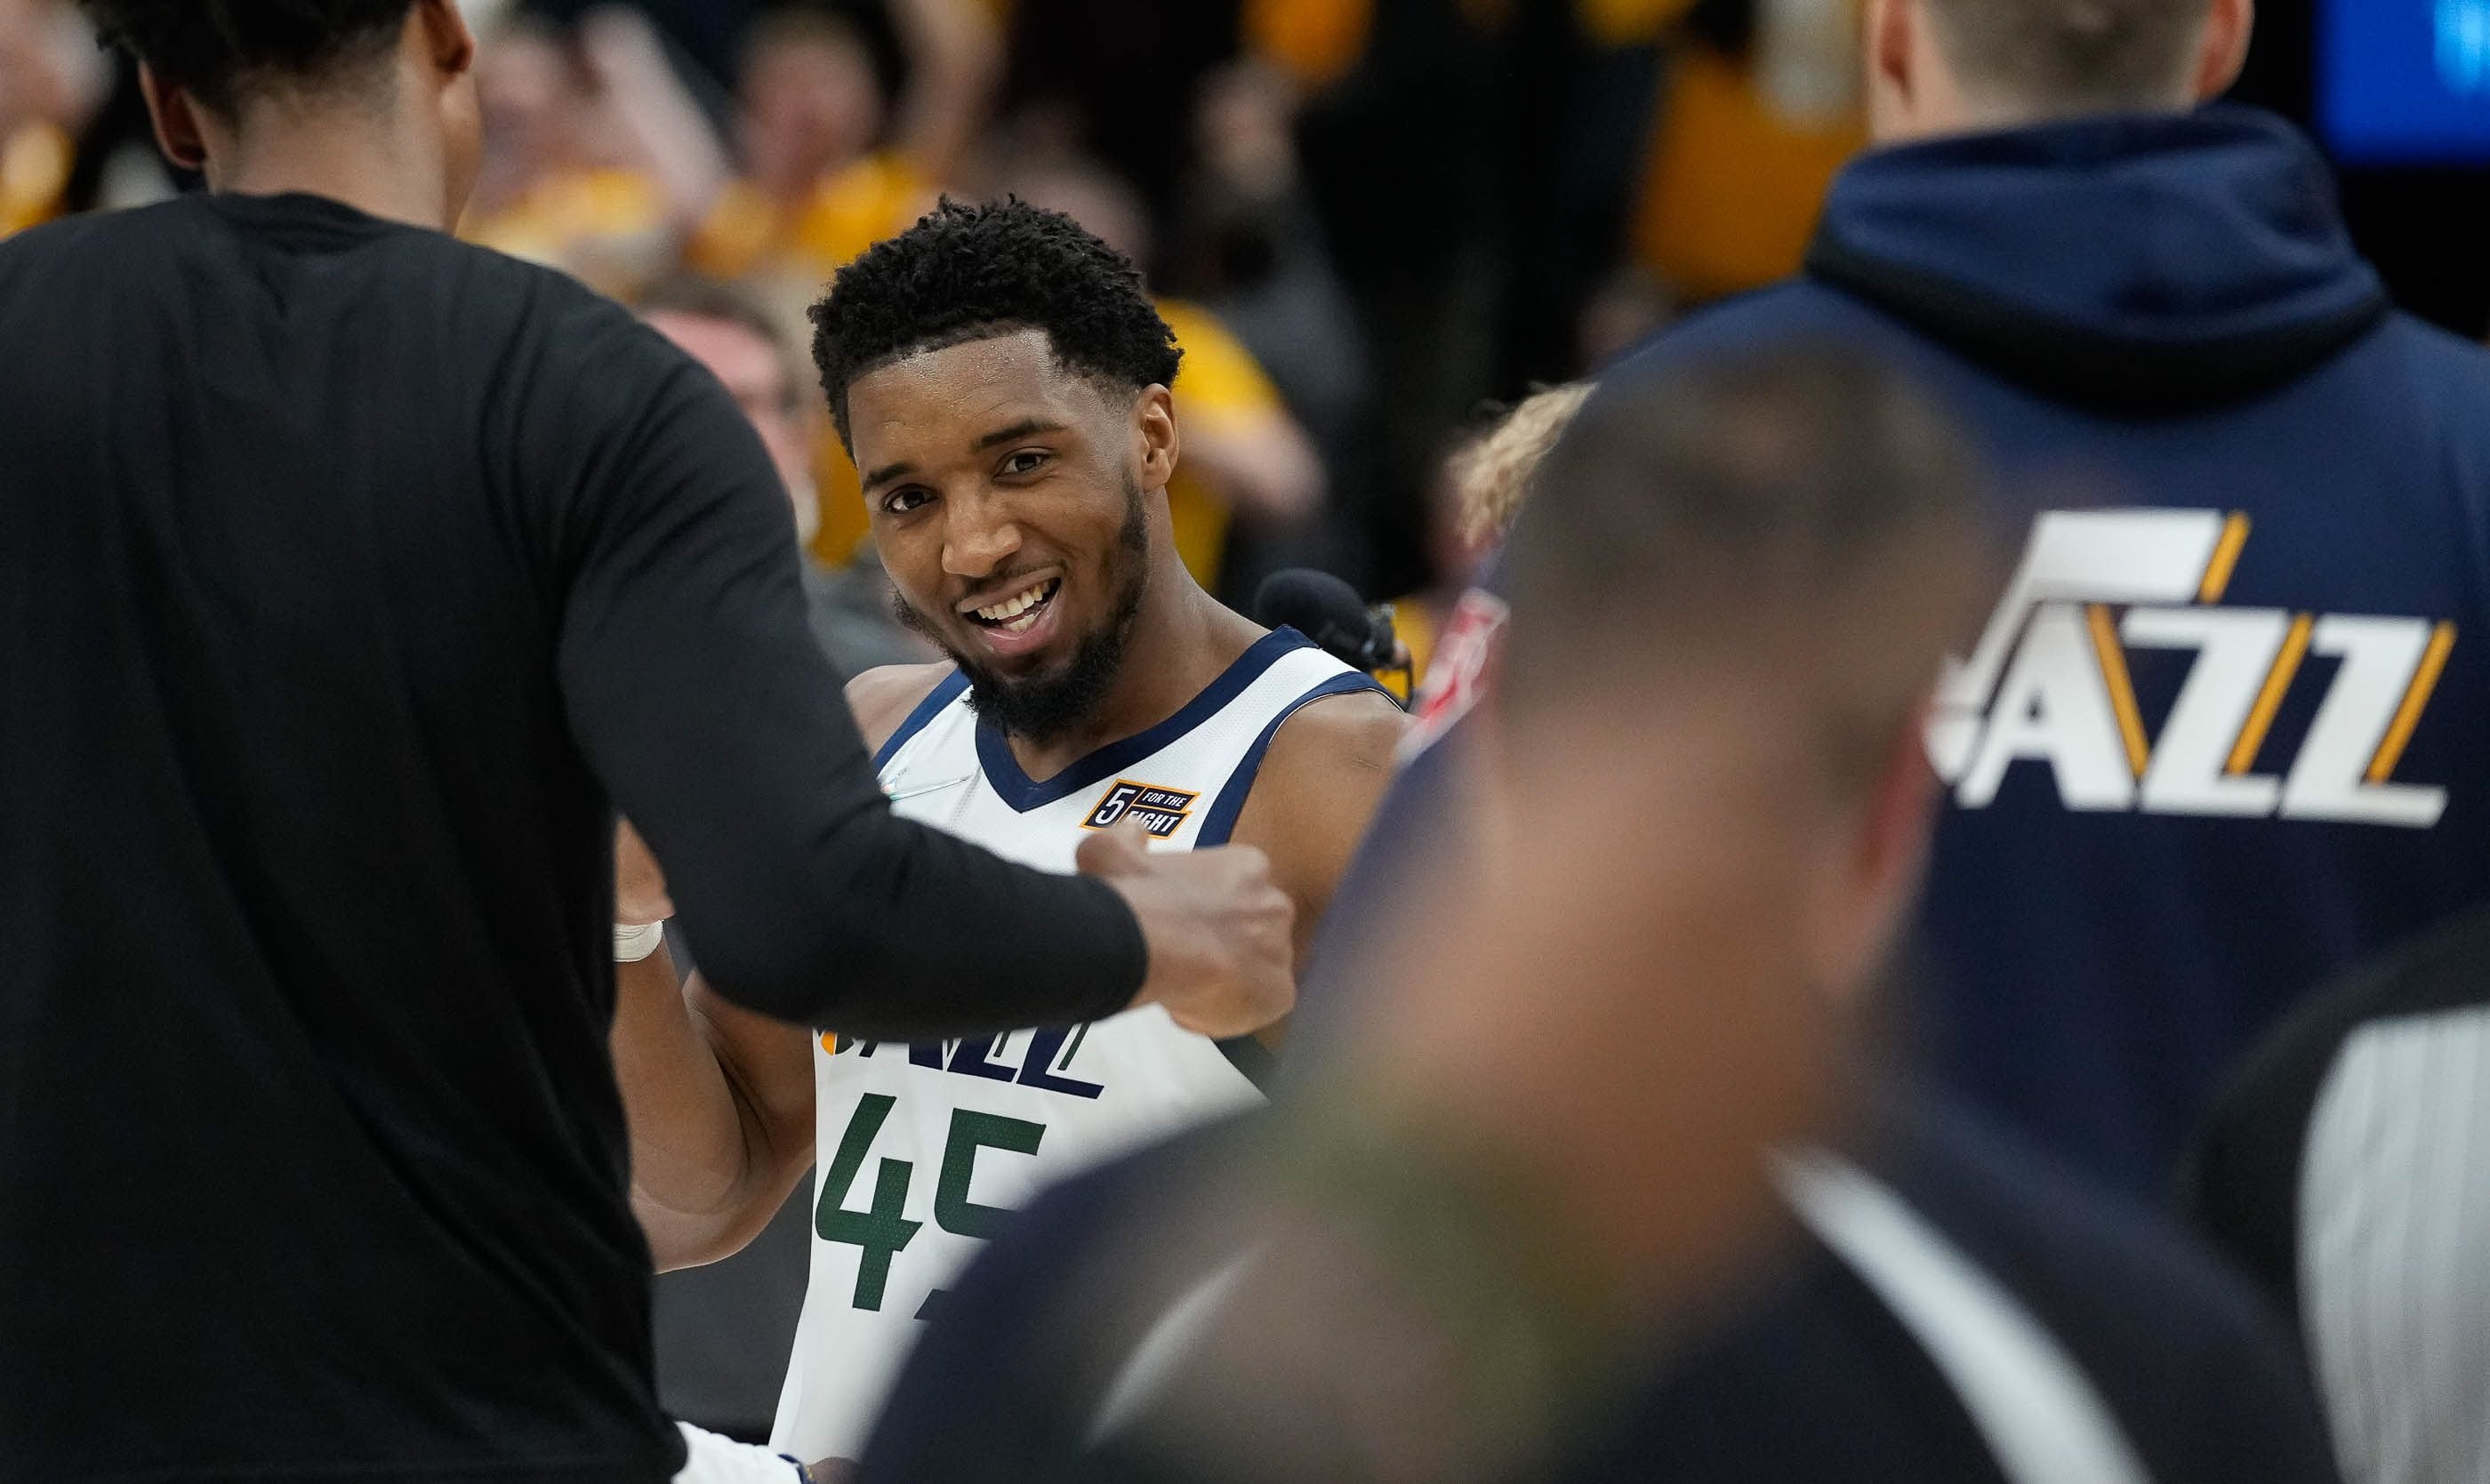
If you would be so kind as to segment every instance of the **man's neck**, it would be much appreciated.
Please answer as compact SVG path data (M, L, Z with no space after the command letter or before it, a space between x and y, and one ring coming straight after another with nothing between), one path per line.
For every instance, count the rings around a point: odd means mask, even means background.
M254 195L305 193L340 202L375 217L446 231L455 227L437 142L428 142L411 122L352 101L331 102L285 99L248 104L225 150L210 153L209 184L216 191Z
M1171 548L1156 558L1149 586L1116 674L1103 701L1079 728L1043 743L1013 736L1010 745L1017 760L1032 778L1046 778L1101 747L1142 732L1173 714L1226 671L1256 641L1260 631L1250 620L1218 602L1199 586Z
M2194 102L2176 98L2159 98L2124 103L2042 105L2021 101L1966 95L1958 106L1935 117L1892 123L1876 131L1871 143L1881 148L2027 130L2126 114L2166 114L2174 118L2193 110Z

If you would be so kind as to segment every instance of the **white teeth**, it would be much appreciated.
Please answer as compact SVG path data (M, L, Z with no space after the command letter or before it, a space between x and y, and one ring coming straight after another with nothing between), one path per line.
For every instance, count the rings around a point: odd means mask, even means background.
M1052 579L1001 602L975 610L978 617L993 623L1002 624L1017 617L1035 605L1052 591ZM1014 631L1028 627L1027 623L1017 626Z

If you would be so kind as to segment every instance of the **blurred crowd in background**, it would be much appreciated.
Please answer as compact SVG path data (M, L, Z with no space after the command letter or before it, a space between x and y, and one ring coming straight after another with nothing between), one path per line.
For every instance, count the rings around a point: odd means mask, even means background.
M946 193L974 199L1012 194L1068 212L1141 262L1184 350L1185 473L1173 496L1180 549L1206 586L1239 605L1275 567L1319 565L1378 598L1404 595L1400 623L1422 668L1437 619L1472 565L1440 478L1443 456L1491 409L1597 367L1689 306L1772 281L1798 267L1827 182L1862 142L1853 0L467 0L478 35L488 156L464 232L478 242L564 268L626 302L704 279L737 286L801 346L804 309L838 268ZM184 188L152 148L136 88L65 0L0 0L0 236L61 213L136 204ZM2355 174L2353 223L2408 306L2474 334L2477 276L2442 271L2471 239L2440 219L2395 251L2399 185ZM813 452L797 497L811 551L833 572L864 556L865 519L845 456L808 395L793 411ZM2243 95L2304 117L2304 17L2268 15Z
M736 285L803 344L802 311L840 266L946 193L980 199L1009 193L1068 212L1142 263L1184 351L1185 476L1174 496L1180 548L1206 585L1238 603L1277 566L1322 565L1376 597L1457 591L1470 562L1435 476L1450 444L1488 408L1602 364L1690 303L1767 282L1797 264L1826 181L1860 140L1849 0L649 0L636 8L565 0L472 0L489 152L464 232L478 242L562 267L625 302L680 294L685 276ZM151 148L137 93L65 0L0 0L0 235L64 212L132 205L183 188ZM807 395L799 408L817 497L798 491L812 551L832 569L857 559L866 522L845 456ZM1432 604L1404 604L1403 628L1424 658Z

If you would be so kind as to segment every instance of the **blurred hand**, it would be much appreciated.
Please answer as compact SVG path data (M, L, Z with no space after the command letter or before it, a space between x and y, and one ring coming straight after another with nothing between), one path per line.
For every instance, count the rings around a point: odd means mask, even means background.
M1147 849L1148 835L1137 819L1128 817L1121 825L1083 841L1076 858L1081 871L1100 878L1122 894L1140 920L1148 950L1148 976L1135 1004L1159 1004L1184 1029L1217 1039L1255 1033L1284 1018L1293 1006L1292 946L1293 904L1272 882L1266 856L1246 846L1153 855Z
M670 919L675 914L663 874L648 847L627 821L622 821L617 829L615 920L618 925L637 926Z

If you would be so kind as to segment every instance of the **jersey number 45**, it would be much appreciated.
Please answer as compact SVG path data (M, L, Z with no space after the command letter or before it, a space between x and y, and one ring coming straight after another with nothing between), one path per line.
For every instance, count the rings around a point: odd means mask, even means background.
M914 1170L914 1162L888 1158L880 1161L870 1208L852 1211L844 1204L870 1149L895 1105L895 1097L879 1093L862 1095L822 1181L814 1226L823 1240L857 1245L860 1259L852 1306L870 1311L881 1310L893 1259L910 1244L924 1224L904 1215ZM981 1240L991 1238L1009 1213L1004 1208L977 1204L970 1199L978 1152L989 1148L1030 1156L1038 1150L1046 1128L1039 1122L954 1108L934 1200L934 1218L942 1231Z

